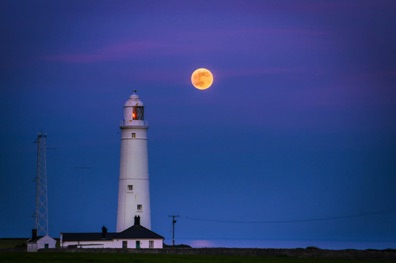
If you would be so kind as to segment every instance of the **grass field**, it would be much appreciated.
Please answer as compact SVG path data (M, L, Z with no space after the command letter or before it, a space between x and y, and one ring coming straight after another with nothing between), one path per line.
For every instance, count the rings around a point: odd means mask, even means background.
M26 253L26 247L22 247L26 242L27 238L0 238L0 263L16 262L41 263L51 262L58 263L97 262L112 262L121 263L125 262L132 263L144 263L148 262L157 263L177 263L181 262L204 263L236 263L240 262L245 263L255 263L259 262L270 263L346 263L391 262L396 261L390 261L354 259L316 258L299 258L290 256L247 256L225 255L202 254L192 255L168 254L145 254L125 253L121 252L117 253L95 252L48 252ZM19 252L9 252L17 246Z
M179 263L183 262L202 263L236 263L240 262L245 263L255 263L259 262L276 263L353 263L382 262L380 261L355 260L341 259L306 258L278 257L259 257L251 256L247 257L239 256L228 256L220 255L216 256L210 255L169 255L147 254L133 254L111 253L57 253L51 252L47 253L43 252L38 253L16 252L0 252L0 262L5 263L23 262L36 263L44 263L48 262L55 263L95 262L136 263Z

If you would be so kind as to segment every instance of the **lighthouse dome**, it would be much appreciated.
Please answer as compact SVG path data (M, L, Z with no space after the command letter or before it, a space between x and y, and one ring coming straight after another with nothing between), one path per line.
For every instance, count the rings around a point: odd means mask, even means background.
M129 98L124 105L124 107L130 107L139 106L143 106L143 102L138 98L140 97L136 94L136 90Z

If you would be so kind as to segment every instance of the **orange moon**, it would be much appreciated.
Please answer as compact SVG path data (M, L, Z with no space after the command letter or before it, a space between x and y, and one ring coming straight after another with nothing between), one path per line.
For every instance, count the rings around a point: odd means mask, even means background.
M192 85L196 88L200 90L204 90L209 88L212 85L213 81L213 76L211 72L208 69L204 68L198 68L200 69L196 69L192 74L191 79Z

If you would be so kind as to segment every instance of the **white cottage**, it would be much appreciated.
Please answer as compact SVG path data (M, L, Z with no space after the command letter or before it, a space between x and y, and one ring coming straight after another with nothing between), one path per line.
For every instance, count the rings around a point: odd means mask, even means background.
M108 233L106 228L102 227L102 233L60 233L60 245L64 248L72 247L79 248L119 248L152 249L159 249L163 248L163 243L164 237L163 237L140 225L140 217L135 215L134 221L135 219L134 225L119 233Z
M30 252L36 252L40 249L42 249L55 248L56 244L56 240L51 237L47 235L43 236L37 236L37 231L36 229L32 229L32 238L27 241L27 251Z

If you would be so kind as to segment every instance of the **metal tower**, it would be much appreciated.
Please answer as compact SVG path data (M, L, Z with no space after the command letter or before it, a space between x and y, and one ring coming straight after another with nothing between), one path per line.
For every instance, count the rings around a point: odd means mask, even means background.
M38 235L44 235L44 236L48 234L48 208L47 185L46 158L46 139L47 135L39 132L36 142L38 146L37 151L37 157L36 180L36 189L35 212L35 226Z

